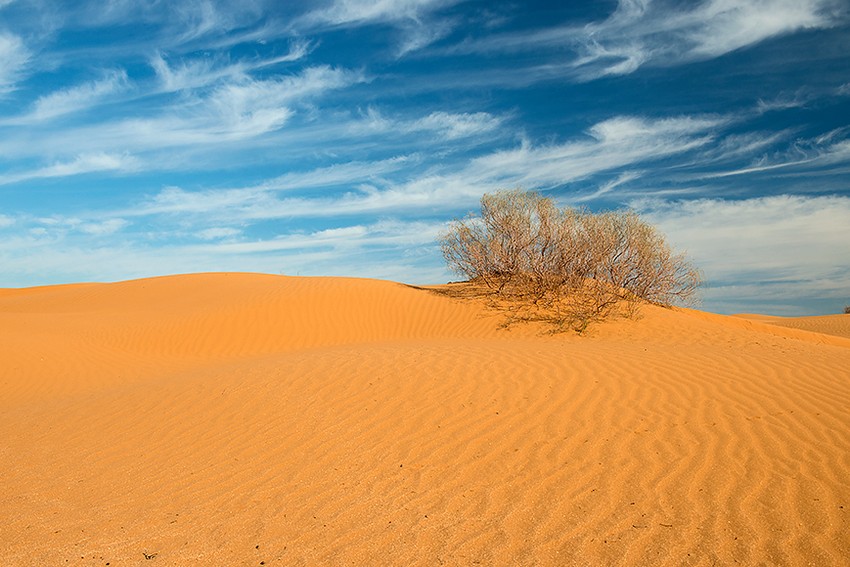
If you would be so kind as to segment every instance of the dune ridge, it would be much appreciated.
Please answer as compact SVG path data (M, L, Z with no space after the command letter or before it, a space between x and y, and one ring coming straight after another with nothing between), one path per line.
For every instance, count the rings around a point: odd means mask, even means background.
M850 315L845 314L837 315L814 316L798 317L785 317L747 314L739 314L737 317L775 326L801 330L816 333L846 338L850 338Z
M199 274L107 284L92 284L0 292L0 458L5 464L0 503L0 557L8 565L363 565L588 565L839 564L850 555L847 514L850 498L850 340L844 337L688 310L645 309L641 318L600 325L587 337L548 334L546 327L530 324L503 327L503 318L476 301L464 301L390 282L335 278L295 278L249 274Z

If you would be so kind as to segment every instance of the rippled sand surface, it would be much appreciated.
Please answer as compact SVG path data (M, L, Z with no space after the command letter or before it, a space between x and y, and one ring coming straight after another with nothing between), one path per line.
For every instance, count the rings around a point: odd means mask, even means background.
M294 278L248 274L199 274L116 283L0 290L0 564L13 565L840 565L850 557L850 315L792 319L727 317L688 310L644 309L642 318L599 325L587 336L555 334L529 323L505 328L500 315L480 304L384 281L332 278Z

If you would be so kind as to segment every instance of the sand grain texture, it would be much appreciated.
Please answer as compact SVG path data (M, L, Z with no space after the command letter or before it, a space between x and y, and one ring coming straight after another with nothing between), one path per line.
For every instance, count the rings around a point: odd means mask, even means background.
M529 565L841 565L850 554L850 342L842 319L786 326L682 310L645 309L642 319L601 325L590 336L550 335L534 324L502 329L500 317L480 305L389 282L330 278L295 278L242 274L201 274L106 284L64 286L0 291L0 463L0 562L4 565Z

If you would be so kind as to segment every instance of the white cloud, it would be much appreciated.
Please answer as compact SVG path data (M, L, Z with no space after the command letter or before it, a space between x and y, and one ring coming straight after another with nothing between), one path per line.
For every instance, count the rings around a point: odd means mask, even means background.
M751 132L727 135L719 141L716 145L701 152L699 159L702 164L713 162L715 163L737 159L744 157L750 157L790 137L792 130L781 130L776 132Z
M132 171L137 169L140 165L138 160L129 154L121 154L95 153L93 154L80 154L70 161L59 162L37 169L23 172L0 175L0 185L3 185L36 179L63 177L97 172L120 171Z
M480 187L475 185L464 185L461 179L446 177L426 177L413 182L395 185L380 191L368 186L362 186L360 191L352 191L332 197L295 197L279 198L272 191L258 187L225 190L187 191L173 187L165 189L145 203L120 213L130 216L144 216L166 214L199 215L220 221L237 220L245 222L277 218L317 218L414 209L421 207L451 208L475 195L480 195Z
M296 74L274 79L260 80L249 79L228 81L209 89L182 97L171 106L165 106L155 115L148 117L108 119L100 123L47 131L35 129L20 132L20 136L0 138L0 154L15 158L46 155L65 156L71 151L91 155L123 153L138 155L151 152L155 157L145 161L159 168L198 166L186 162L186 156L178 156L171 150L178 148L198 152L203 146L224 145L242 142L241 151L246 148L243 142L282 129L299 110L312 111L314 102L326 93L368 80L360 72L326 66L306 67ZM6 175L2 182L7 183L16 176Z
M148 202L131 210L123 211L126 215L134 214L139 216L177 213L186 214L209 214L217 212L221 214L229 210L236 217L235 212L256 207L260 209L272 205L273 197L266 191L257 188L221 190L194 192L186 191L178 187L165 187Z
M196 0L187 2L180 2L176 4L175 12L183 26L183 32L180 37L181 43L190 41L208 34L218 32L224 32L232 29L235 23L227 14L221 12L213 2L206 0Z
M415 121L408 128L413 131L423 130L436 132L447 139L454 139L476 135L497 129L502 123L501 119L485 112L455 114L439 111Z
M112 72L102 79L56 91L38 98L35 102L31 111L19 120L24 122L41 121L78 111L85 110L102 101L108 96L126 89L128 85L128 78L125 71L121 70Z
M792 94L784 93L770 100L758 99L755 111L761 114L768 112L785 110L793 108L799 108L805 106L808 102L814 98L813 93L808 93L802 89Z
M112 216L106 219L84 218L56 214L49 216L36 218L26 215L21 215L17 218L0 216L0 229L7 229L14 226L14 233L19 234L23 232L39 237L41 242L61 242L72 235L88 237L97 237L113 235L130 225L130 222L122 218Z
M15 84L19 78L21 73L28 63L31 56L21 40L18 36L7 33L0 33L0 95L15 89Z
M299 75L286 76L280 79L238 81L229 83L217 88L209 98L214 106L238 109L239 113L249 112L257 108L274 107L308 98L327 91L344 87L365 80L361 74L327 66L306 67Z
M664 66L715 58L736 50L752 46L768 39L807 29L823 29L838 25L847 15L838 0L705 0L699 3L685 3L678 9L650 0L620 0L616 9L606 20L577 27L571 24L528 32L501 34L463 43L452 49L459 52L520 51L546 47L555 49L574 48L578 54L563 70L571 69L580 78L588 80L608 75L630 74L645 65Z
M416 20L413 20L400 25L400 34L402 39L396 53L396 57L401 57L408 53L419 50L449 35L456 25L454 21L450 20L433 20L424 24Z
M400 156L371 162L344 162L312 170L300 172L290 172L264 182L254 189L271 190L302 190L341 185L350 185L378 179L387 174L398 171L416 161L414 156Z
M149 59L149 63L156 73L162 92L174 92L202 88L226 80L237 81L247 81L251 71L280 64L297 61L307 56L316 45L304 39L295 39L290 42L290 50L286 54L275 57L249 60L245 59L233 61L226 57L205 55L201 57L181 58L178 62L171 64L166 60L163 53L158 52Z
M784 195L734 201L711 199L672 202L646 201L633 203L634 207L664 232L675 247L686 250L706 275L710 288L705 295L715 303L708 306L728 311L749 311L768 300L765 294L770 293L776 307L785 310L781 300L802 302L845 297L850 286L850 265L846 261L850 248L850 196L825 196L813 197Z
M215 227L213 228L204 229L198 232L197 235L200 239L207 240L215 240L231 238L238 236L243 232L238 229L227 227Z
M193 192L169 187L134 210L121 213L129 215L146 215L166 213L203 214L221 218L251 220L275 218L306 217L318 218L339 215L409 211L449 211L472 204L484 193L502 187L548 188L587 178L592 175L649 162L705 146L713 137L715 131L729 122L722 118L689 117L655 120L630 117L619 117L595 124L586 137L557 144L536 147L526 143L518 148L493 152L471 160L461 169L426 172L407 180L384 180L379 187L365 183L369 167L345 163L337 173L327 167L320 171L316 181L328 181L353 188L342 194L313 198L299 197L278 198L269 188L293 188L304 175L274 180L253 187L211 191ZM391 170L396 164L382 160L374 165L380 170Z
M704 179L738 176L766 172L777 172L781 170L798 171L850 162L850 139L846 138L848 132L847 128L842 127L810 139L797 139L784 151L769 155L762 155L746 167L725 171L716 171L698 176ZM759 148L759 144L754 144L748 149L755 150ZM776 134L777 140L782 135Z
M141 2L133 0L109 0L105 1L78 2L62 15L75 25L83 27L103 27L130 22L150 24L166 32L156 39L158 44L172 47L220 37L229 32L242 29L255 24L262 16L261 3L251 0L244 0L237 3L206 0L182 0L178 2Z
M620 174L614 179L609 181L598 187L598 189L591 194L583 196L573 199L573 202L581 203L582 202L592 201L612 192L615 189L639 178L642 176L642 172L628 171Z
M239 65L217 65L215 60L207 57L199 59L184 60L178 65L171 66L164 58L163 54L158 52L148 61L159 79L161 91L172 92L202 87L226 77L244 77L244 69Z
M448 35L456 23L449 19L440 19L434 16L434 12L458 2L460 0L334 0L328 6L311 11L297 19L294 25L296 29L312 29L326 27L346 27L379 24L391 25L398 28L401 41L397 51L398 56L420 49Z
M97 154L82 154L70 162L57 163L33 172L32 177L59 177L99 171L109 171L134 169L138 162L131 156L99 153Z
M832 9L838 5L831 0L752 0L745 2L733 0L710 0L692 12L683 14L677 22L674 18L670 26L673 32L685 30L692 44L690 56L694 58L711 58L760 42L766 39L804 29L829 28L837 23L832 18Z
M585 178L593 174L686 152L705 145L713 139L717 131L729 122L725 118L685 117L655 120L632 117L616 117L596 124L588 131L589 139L538 147L525 144L517 149L497 152L474 160L468 169L483 181L503 183L528 187L549 187Z
M374 107L369 107L363 115L361 119L351 124L348 129L352 135L366 135L378 133L399 133L408 134L426 132L432 132L438 134L441 139L452 140L470 137L494 131L504 123L504 119L486 112L462 113L453 113L442 111L435 111L421 118L411 119L396 117L387 117Z
M87 223L82 219L56 218L40 219L44 226L36 226L27 231L17 230L0 241L0 262L4 267L2 281L14 281L16 285L40 285L78 281L111 281L155 275L207 271L228 271L283 272L293 275L332 275L373 277L418 283L445 282L446 272L435 256L433 265L415 260L433 256L434 239L443 223L408 222L393 220L334 227L305 232L284 233L272 238L236 242L228 239L227 235L236 236L231 229L216 227L205 229L211 242L199 244L149 243L138 240L105 240L81 230ZM32 261L33 255L40 259L37 264ZM118 219L108 219L104 224Z
M335 25L360 24L382 22L395 22L405 20L417 20L427 13L458 1L442 0L334 0L329 6L312 11L303 16L299 23L318 25L322 24Z
M347 125L347 134L355 136L364 136L380 134L385 141L387 135L432 133L438 135L441 140L449 141L464 138L469 138L483 134L490 134L501 127L505 123L505 118L493 115L487 112L466 112L458 113L439 110L418 118L414 118L385 115L375 107L369 106L359 119ZM489 136L490 141L494 138Z
M621 0L617 10L607 21L587 26L586 30L589 46L582 64L591 66L586 71L589 76L625 74L633 71L644 64L666 65L713 58L756 44L773 37L805 29L826 28L836 25L833 12L836 3L831 0L751 0L744 2L733 0L708 0L680 11L669 10L645 0Z
M205 99L201 101L211 110L215 122L231 123L235 126L246 119L261 117L276 117L283 121L291 115L288 105L304 102L327 91L342 88L365 80L364 76L357 72L325 66L316 66L304 69L300 74L288 76L279 79L235 81L219 86ZM263 131L274 129L282 124L272 122L265 128L259 128Z
M259 80L248 79L229 82L216 87L208 96L198 98L188 106L182 116L162 118L165 124L159 124L155 121L137 121L134 126L150 134L150 142L168 145L177 145L237 140L255 137L281 128L295 113L291 106L304 103L331 90L340 89L366 80L362 73L326 66L315 66L304 69L301 73L277 79Z
M129 222L123 219L118 218L114 218L99 222L90 222L79 224L79 230L84 233L95 236L101 236L114 234L129 225Z

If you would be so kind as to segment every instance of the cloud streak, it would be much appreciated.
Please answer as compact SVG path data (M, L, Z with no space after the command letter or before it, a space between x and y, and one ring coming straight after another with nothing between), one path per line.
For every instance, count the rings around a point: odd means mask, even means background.
M26 48L21 38L13 34L0 32L0 95L7 93L15 88L16 84L31 58L31 54Z
M832 28L847 18L846 10L836 0L752 0L745 2L726 0L705 0L697 4L687 3L677 9L654 0L620 0L615 11L605 20L580 26L569 24L526 32L502 34L465 42L454 47L454 52L465 53L572 49L576 56L563 67L582 80L592 80L605 76L630 74L645 66L663 67L716 58L738 50L750 47L769 39L803 30Z
M497 151L471 159L463 168L451 171L428 171L409 180L375 179L374 172L388 173L401 164L394 160L379 162L371 167L353 163L314 172L291 174L254 187L198 192L169 187L125 215L188 214L248 220L309 217L320 218L338 215L400 213L420 210L447 211L473 204L481 194L499 187L521 186L542 189L557 187L601 173L647 163L702 147L713 139L715 131L728 123L728 119L713 117L684 117L655 120L633 117L619 117L595 124L583 138L546 146L523 145L515 149ZM307 188L326 181L357 189L349 189L329 197L277 197L271 188L294 188L305 182ZM315 174L316 182L307 181Z
M70 161L62 162L57 162L45 167L23 172L0 175L0 185L5 185L39 179L44 179L73 176L91 173L132 171L138 168L139 164L137 159L129 155L124 154L120 155L104 153L80 154Z
M706 299L712 299L715 307L727 312L742 312L762 304L767 288L777 302L770 308L788 315L804 315L799 307L793 307L795 300L806 296L839 302L845 300L850 273L850 265L837 259L846 257L850 240L850 225L846 221L850 212L850 198L843 196L810 197L782 195L778 196L739 200L700 199L689 201L639 201L632 204L666 233L669 239L688 252L705 272L709 285Z
M123 91L129 87L128 74L123 70L119 70L108 73L102 79L63 89L39 97L35 102L31 111L16 121L24 124L43 121L79 111L84 111L105 101L110 96Z
M158 154L176 148L198 148L204 146L220 146L249 140L281 129L302 109L325 94L366 80L362 73L328 66L309 66L298 73L277 78L260 80L248 78L227 81L200 92L193 92L161 110L156 116L121 118L70 126L56 131L33 130L21 133L20 138L0 140L0 152L8 156L25 157L34 154L67 155L70 149L76 152L95 155L119 152L137 155L148 153ZM70 90L55 94L56 100L66 106L54 108L53 112L64 112L73 107L80 108L113 87L111 82L96 89L90 85L84 88ZM155 160L163 166L172 160ZM46 106L44 112L50 114L50 108Z
M400 41L396 53L399 57L411 52L421 49L448 35L456 24L449 19L435 17L435 12L459 2L458 0L335 0L327 6L310 11L295 20L294 28L304 30L319 30L324 28L353 27L372 25L388 25L399 29Z
M252 72L284 63L293 63L306 57L314 47L313 43L303 39L295 39L290 42L289 51L283 55L263 58L231 60L223 57L209 57L181 58L177 63L169 63L162 52L157 52L148 60L159 81L160 92L168 92L190 91L230 80L232 81L247 80Z

